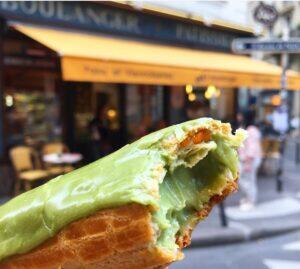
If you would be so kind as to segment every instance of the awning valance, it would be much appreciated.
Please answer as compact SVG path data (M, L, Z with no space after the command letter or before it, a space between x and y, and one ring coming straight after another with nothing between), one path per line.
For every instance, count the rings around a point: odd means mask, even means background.
M14 28L33 39L56 51L61 57L61 62L63 79L67 81L81 81L144 84L171 85L180 85L191 84L201 86L212 84L221 87L260 87L268 89L280 89L281 68L266 62L252 59L248 57L223 53L202 51L191 49L146 43L124 39L55 29L15 24ZM300 76L296 72L288 71L288 89L300 89Z

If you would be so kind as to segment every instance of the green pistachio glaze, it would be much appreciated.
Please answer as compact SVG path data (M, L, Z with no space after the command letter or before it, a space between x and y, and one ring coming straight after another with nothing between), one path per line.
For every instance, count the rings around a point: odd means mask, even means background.
M162 130L151 134L133 143L122 148L114 153L91 164L65 175L60 176L37 188L18 196L0 207L0 260L15 254L25 253L51 237L71 222L92 214L101 209L114 207L134 202L146 205L150 205L157 210L153 214L153 219L160 229L159 244L169 249L176 248L174 236L193 216L194 212L206 202L212 194L220 192L225 183L223 175L229 171L234 178L237 172L237 166L236 149L243 139L242 131L235 136L231 135L213 134L213 141L196 145L188 152L177 152L175 145L182 141L189 131L201 127L209 129L213 121L215 125L220 123L211 119L203 118L166 128Z
M154 221L158 224L160 231L160 235L158 239L158 244L170 250L176 250L177 246L175 242L175 235L184 231L184 228L197 219L196 213L209 201L210 197L216 194L220 194L226 185L227 180L234 180L237 176L238 159L236 151L224 140L216 134L213 138L217 145L215 149L210 150L206 157L198 162L194 167L190 168L182 166L177 167L173 173L167 173L159 188L160 196L160 209L153 214Z

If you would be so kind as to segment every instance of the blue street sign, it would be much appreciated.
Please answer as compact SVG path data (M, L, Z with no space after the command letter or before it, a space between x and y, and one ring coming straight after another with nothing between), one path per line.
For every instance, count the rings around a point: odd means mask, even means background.
M261 52L278 54L285 53L300 53L300 38L290 38L290 39L286 41L279 39L273 39L268 40L268 39L245 38L244 38L236 38L232 43L232 51L235 53L243 54L247 54L256 51L261 51Z

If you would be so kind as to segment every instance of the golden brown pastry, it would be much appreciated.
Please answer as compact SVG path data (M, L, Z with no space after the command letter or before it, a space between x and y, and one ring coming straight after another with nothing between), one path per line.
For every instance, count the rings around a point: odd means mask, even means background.
M89 166L53 180L39 188L26 193L0 207L0 229L7 226L0 235L0 269L23 268L49 268L54 269L63 268L146 269L166 268L170 263L183 258L182 248L190 244L191 232L196 224L208 215L213 205L220 202L228 195L237 189L238 166L236 149L242 141L244 135L242 131L232 136L230 125L209 119L202 119L173 126L147 136L107 157L100 160ZM31 219L33 228L25 225L30 223Z

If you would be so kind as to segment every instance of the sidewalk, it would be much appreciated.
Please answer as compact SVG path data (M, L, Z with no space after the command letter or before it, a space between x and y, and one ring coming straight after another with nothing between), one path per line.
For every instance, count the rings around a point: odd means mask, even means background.
M280 194L276 190L275 176L271 176L259 177L258 181L259 191L259 201L257 207L249 212L242 211L237 207L240 195L239 193L235 194L227 199L225 203L226 210L226 214L228 218L228 227L222 227L219 215L219 208L215 207L208 218L204 222L200 223L193 233L192 238L192 246L206 246L220 244L227 244L262 238L279 234L290 232L296 230L300 230L300 165L295 165L294 161L292 157L292 152L288 149L288 154L284 162L284 171L282 176L283 182L283 190Z

